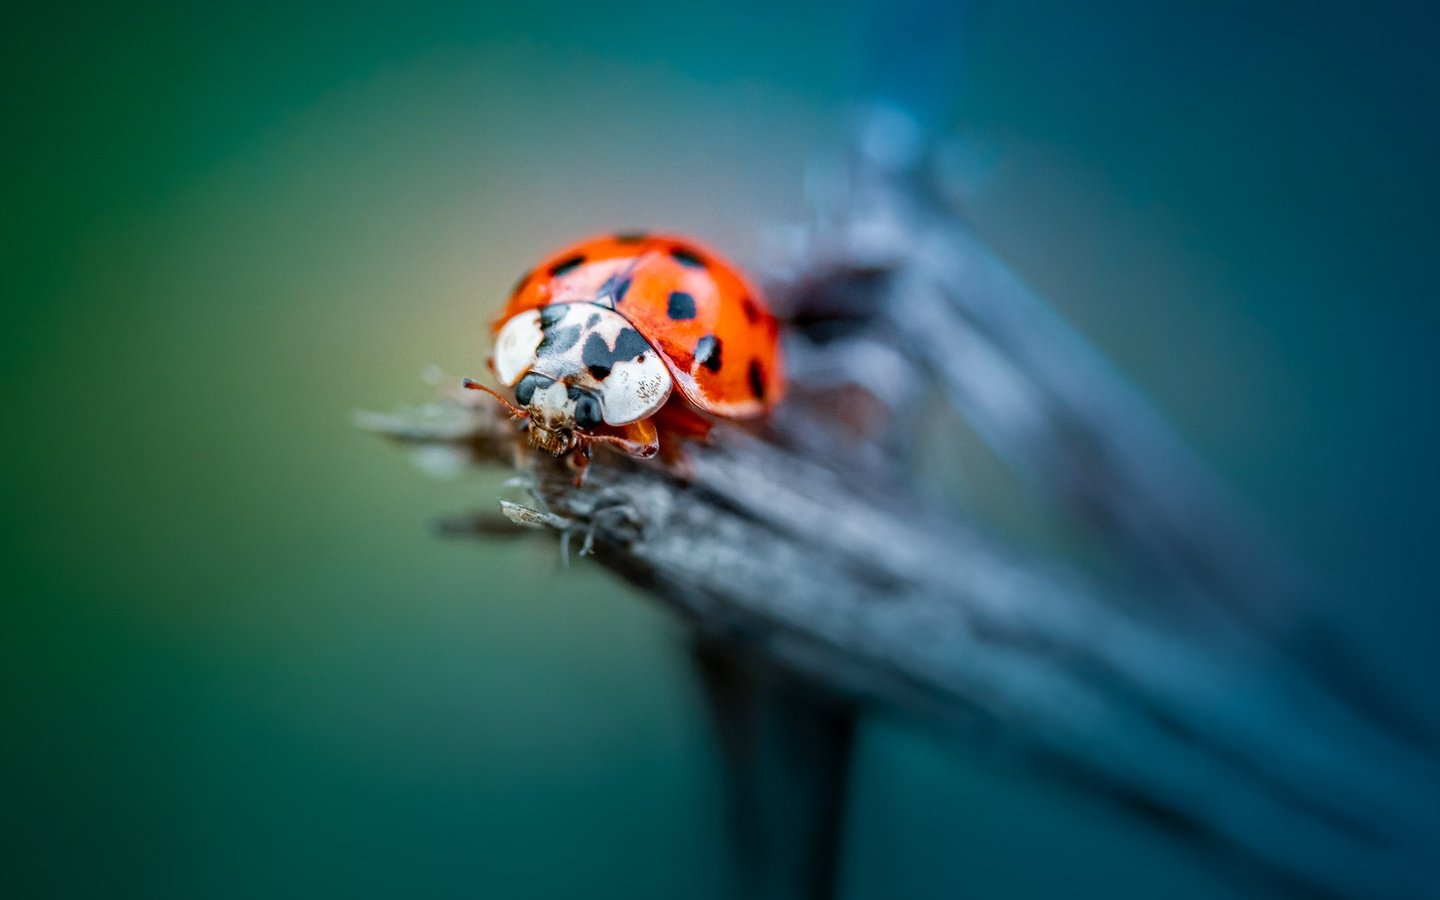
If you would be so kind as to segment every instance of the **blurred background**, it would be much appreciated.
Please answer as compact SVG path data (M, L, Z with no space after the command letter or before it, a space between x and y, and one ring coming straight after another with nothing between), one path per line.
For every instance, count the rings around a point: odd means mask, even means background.
M12 13L2 34L5 116L3 507L5 592L0 891L9 896L404 896L722 898L726 880L717 756L674 621L590 564L561 569L553 544L448 542L429 529L437 514L492 506L504 474L434 480L352 425L351 413L429 397L422 372L481 373L488 320L516 275L553 247L589 232L645 226L692 233L741 260L756 260L767 228L806 220L806 167L839 145L847 105L867 78L865 8L821 3L560 5L141 3L47 7ZM947 105L955 183L979 232L1124 370L1256 507L1322 586L1313 611L1433 735L1440 730L1435 472L1437 103L1434 23L1424 7L1051 2L977 6ZM862 731L843 877L846 898L1260 896L1259 884L1136 821L898 720L875 718Z

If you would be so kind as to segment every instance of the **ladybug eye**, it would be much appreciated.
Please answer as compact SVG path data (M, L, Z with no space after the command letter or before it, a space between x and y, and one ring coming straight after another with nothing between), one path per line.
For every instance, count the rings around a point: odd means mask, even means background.
M554 380L533 372L524 376L515 387L515 395L518 406L528 406L536 390L550 385Z
M602 422L600 405L596 397L590 393L582 392L576 398L574 414L575 425L586 430L598 428Z

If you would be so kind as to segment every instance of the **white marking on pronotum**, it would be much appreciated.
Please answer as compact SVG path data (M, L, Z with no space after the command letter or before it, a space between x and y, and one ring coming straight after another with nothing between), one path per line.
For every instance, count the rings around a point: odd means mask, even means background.
M493 361L496 376L506 387L514 387L526 373L533 371L561 383L588 391L600 401L602 421L614 426L625 425L653 415L666 402L673 388L673 379L665 363L654 347L646 343L644 352L612 361L603 378L597 378L584 361L584 347L596 335L611 350L617 347L624 331L635 329L621 314L592 303L567 303L544 307L546 323L542 324L541 310L527 310L506 321L497 338ZM569 402L551 411L558 415L569 411ZM547 336L554 336L550 344L542 352L541 345Z
M530 310L516 315L507 321L497 337L492 360L496 376L503 385L511 388L533 364L538 346L543 338L538 310Z

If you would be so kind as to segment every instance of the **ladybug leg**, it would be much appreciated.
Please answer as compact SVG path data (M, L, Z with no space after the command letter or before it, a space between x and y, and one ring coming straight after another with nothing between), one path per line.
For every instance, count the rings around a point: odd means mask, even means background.
M566 459L574 474L574 487L581 487L592 456L592 452L589 443L583 443L575 447Z
M625 427L625 437L628 443L624 448L633 455L642 458L649 458L655 456L660 448L658 433L654 423L649 419L643 419Z
M654 457L660 450L659 436L654 423L647 418L624 426L622 435L595 435L590 437L589 441L609 444L619 448L628 454L640 458L646 459Z

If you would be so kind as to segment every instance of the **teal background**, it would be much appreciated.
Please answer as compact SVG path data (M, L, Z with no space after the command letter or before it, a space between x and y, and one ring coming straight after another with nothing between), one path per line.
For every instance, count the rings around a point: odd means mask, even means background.
M286 896L721 897L725 880L716 761L673 620L587 563L562 569L550 544L441 541L427 527L437 513L488 507L504 489L500 472L436 481L351 425L352 412L427 397L422 371L480 372L488 317L516 274L557 244L592 231L647 225L689 232L752 260L768 227L805 220L805 166L837 141L866 47L860 11L820 4L560 6L209 4L53 5L21 11L3 29L5 326L2 334L4 591L2 891L11 896L280 897ZM1433 729L1435 486L1435 173L1433 25L1421 10L1025 3L979 10L952 100L955 174L978 229L1153 397L1318 574L1314 610ZM876 719L862 733L845 870L846 897L1052 896L1233 897L1260 892L1254 881L1103 807L899 721Z

